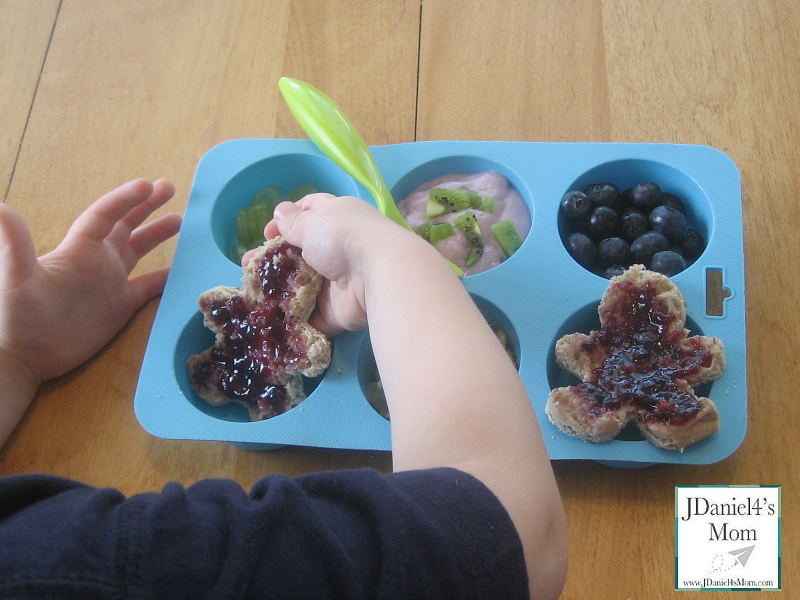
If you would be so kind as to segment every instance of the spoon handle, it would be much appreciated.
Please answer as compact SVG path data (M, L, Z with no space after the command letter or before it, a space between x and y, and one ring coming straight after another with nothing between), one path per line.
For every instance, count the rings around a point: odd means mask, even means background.
M291 111L300 125L316 145L341 168L367 188L373 196L379 209L382 213L407 229L412 230L399 211L369 149L356 129L347 117L329 97L311 85L295 79L283 77L279 81L279 88ZM463 276L463 270L448 260L453 270L459 277Z
M303 129L322 151L346 172L360 182L372 193L381 212L406 228L410 228L398 210L389 190L367 146L356 129L335 103L321 91L306 83L293 79L282 77L279 82L279 87L290 109Z

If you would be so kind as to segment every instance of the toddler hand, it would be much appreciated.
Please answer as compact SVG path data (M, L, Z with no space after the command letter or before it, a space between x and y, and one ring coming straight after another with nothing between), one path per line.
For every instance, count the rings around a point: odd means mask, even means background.
M163 290L168 270L164 269L139 276L129 281L128 277L140 258L178 232L181 220L178 214L168 214L142 226L152 212L167 202L175 192L172 184L165 180L156 181L134 180L103 196L78 217L59 246L37 260L30 232L18 214L6 205L0 205L0 351L40 381L56 377L69 371L91 357L121 329L136 310Z
M376 259L380 259L386 241L396 235L408 236L406 243L414 244L416 236L400 227L364 201L353 197L337 197L327 194L311 194L294 203L285 202L276 207L273 219L265 228L265 236L270 238L280 234L290 243L302 249L304 259L327 280L318 299L318 308L311 320L311 324L327 335L333 335L343 330L358 330L367 326L365 295L365 270Z

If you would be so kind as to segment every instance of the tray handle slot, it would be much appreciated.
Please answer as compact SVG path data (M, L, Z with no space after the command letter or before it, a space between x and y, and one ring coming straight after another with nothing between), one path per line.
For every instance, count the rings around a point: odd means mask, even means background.
M724 316L724 302L728 297L732 296L732 292L723 285L723 270L720 268L706 268L706 315L720 317Z

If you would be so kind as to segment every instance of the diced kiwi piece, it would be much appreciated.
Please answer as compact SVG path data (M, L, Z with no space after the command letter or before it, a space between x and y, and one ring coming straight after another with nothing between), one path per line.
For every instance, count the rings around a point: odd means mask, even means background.
M426 218L434 218L442 215L447 213L448 211L446 207L438 201L433 198L429 196L426 208L426 212L425 214Z
M418 235L427 241L430 241L430 235L432 224L430 221L426 221L421 224L417 226L413 227L413 231Z
M282 201L282 196L278 188L273 185L271 185L266 188L257 192L256 193L251 201L251 205L262 204L268 204L274 207Z
M307 195L314 193L317 191L315 187L307 184L308 185L303 185L297 188L287 195L285 199L287 201L295 202L300 199Z
M465 267L469 268L473 266L481 259L483 252L482 248L471 247L467 254L465 261Z
M443 222L441 223L434 224L430 227L429 236L429 241L433 244L448 238L454 235L455 231L451 223L447 222Z
M446 213L455 212L471 208L476 201L477 194L473 191L463 187L455 190L444 188L432 188L429 193L428 203L426 210L426 218L433 218Z
M467 241L468 247L468 252L465 261L465 266L469 268L478 262L482 256L483 252L483 239L476 216L471 210L458 216L453 220L453 224L463 233Z
M478 200L476 204L473 208L480 210L487 213L494 213L496 207L494 197L490 196L482 195L477 195Z
M516 252L523 243L512 220L508 219L496 223L491 226L492 233L500 246L506 258L508 258Z
M477 197L477 193L467 188L462 187L455 190L450 190L442 188L435 188L431 191L431 195L439 202L446 206L450 212L455 212L467 209L474 205Z

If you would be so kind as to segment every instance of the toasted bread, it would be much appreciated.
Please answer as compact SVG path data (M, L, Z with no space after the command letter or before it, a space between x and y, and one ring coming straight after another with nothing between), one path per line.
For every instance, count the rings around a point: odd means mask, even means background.
M660 448L680 450L715 433L720 427L719 413L712 400L694 395L693 387L720 377L725 368L724 345L717 337L687 336L685 299L675 284L666 276L646 269L641 265L634 265L622 274L611 279L598 308L601 330L567 335L557 341L555 351L558 364L581 379L583 384L554 389L547 400L546 412L550 420L564 432L589 442L602 443L615 438L628 422L635 422L645 438Z
M303 377L319 376L330 363L331 347L327 337L310 325L308 320L314 309L324 279L303 260L300 250L278 236L262 245L244 269L241 288L218 286L202 294L197 303L204 316L204 325L216 334L213 347L189 358L187 364L193 387L200 397L216 407L234 400L248 408L251 420L262 420L287 411L305 399Z

